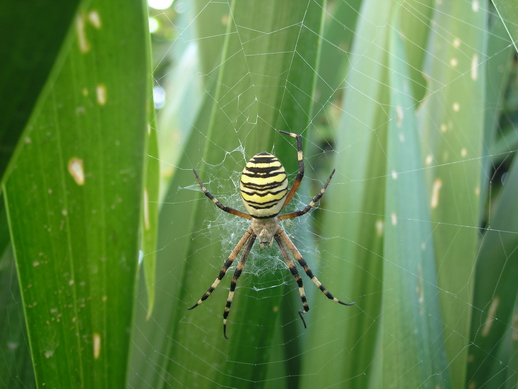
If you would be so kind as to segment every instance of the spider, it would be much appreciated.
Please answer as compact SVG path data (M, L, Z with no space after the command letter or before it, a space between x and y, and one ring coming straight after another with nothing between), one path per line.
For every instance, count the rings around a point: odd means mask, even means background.
M303 310L297 311L306 329L306 325L303 315L309 311L302 280L289 254L289 250L307 275L324 294L327 298L343 305L350 306L356 303L345 303L334 297L314 275L299 251L280 225L279 221L298 217L307 213L322 197L335 172L334 168L321 190L303 210L277 216L290 202L297 190L304 176L304 167L302 145L302 139L300 135L283 131L279 132L297 139L298 174L290 190L288 192L288 179L284 168L279 159L270 153L264 152L257 154L250 159L243 170L240 181L240 193L247 213L222 205L205 187L194 168L194 174L203 192L217 207L228 213L251 220L251 225L232 251L220 271L218 276L209 288L190 310L195 308L208 298L217 287L240 252L244 248L232 279L223 315L223 336L228 339L226 332L227 321L237 282L244 268L247 259L255 241L258 237L261 249L267 244L271 247L275 239L286 264L297 282L299 294L302 302Z

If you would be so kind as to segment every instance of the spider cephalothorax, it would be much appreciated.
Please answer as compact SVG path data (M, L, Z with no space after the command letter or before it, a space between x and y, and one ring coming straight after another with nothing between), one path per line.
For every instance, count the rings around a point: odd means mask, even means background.
M250 226L233 250L223 266L217 278L197 303L188 309L193 309L206 300L218 285L241 250L245 247L237 266L231 284L223 317L223 329L225 338L227 338L226 331L227 320L238 278L241 274L254 242L258 237L261 249L266 245L272 245L275 239L288 267L297 283L303 308L299 313L304 325L306 325L302 315L309 311L302 280L289 253L290 251L307 275L328 298L343 305L351 305L355 303L345 303L334 297L320 282L314 275L298 250L279 224L280 220L288 219L304 215L308 212L323 195L335 171L334 169L321 190L303 210L293 212L277 216L288 205L298 188L304 175L304 168L301 135L279 131L297 139L298 161L299 171L291 188L288 192L288 179L284 168L278 158L266 152L259 153L252 157L246 165L242 173L240 183L240 193L248 214L223 205L205 188L196 171L193 171L204 194L220 208L224 211L252 221Z

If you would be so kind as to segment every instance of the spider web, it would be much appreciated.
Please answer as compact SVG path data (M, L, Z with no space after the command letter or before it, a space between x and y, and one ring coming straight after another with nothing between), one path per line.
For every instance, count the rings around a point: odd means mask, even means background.
M238 41L247 52L249 28L234 19L230 3L210 2L196 10L191 2L176 0L171 9L154 15L162 27L154 34L156 95L165 97L159 112L160 158L162 164L161 227L172 228L159 239L156 290L162 297L149 320L145 321L146 289L141 287L130 383L132 388L255 387L404 387L408 377L403 372L390 377L377 374L394 344L404 345L414 334L383 328L405 295L396 294L396 302L382 300L391 293L380 266L400 268L405 275L435 296L431 299L443 305L441 313L431 310L427 321L443 329L426 344L439 359L446 352L447 365L429 369L429 377L414 387L428 387L439 377L456 385L464 383L465 366L474 355L485 360L471 375L487 368L486 379L497 387L516 387L517 377L513 347L491 350L484 341L494 327L508 345L516 343L516 326L511 319L499 318L496 310L504 298L514 301L517 291L501 291L514 274L518 230L499 228L497 207L516 148L513 84L507 77L513 47L491 5L475 0L456 1L456 6L470 11L463 16L445 11L443 1L402 3L418 28L430 28L420 68L414 58L405 59L414 80L423 80L408 86L419 98L415 103L423 159L421 166L387 174L385 162L365 175L360 159L352 172L335 166L344 154L355 156L367 137L356 138L341 132L341 120L367 127L382 156L388 154L387 138L379 137L377 131L411 112L385 100L375 101L384 115L346 109L348 89L367 100L375 100L376 91L363 89L361 85L386 85L389 80L371 72L377 61L365 51L353 55L353 43L370 41L377 48L382 33L399 29L408 21L390 18L391 2L381 3L377 14L367 12L373 6L358 0L329 1L324 10L324 29L312 32L322 41L321 55L337 54L337 61L312 67L319 95L311 96L311 108L285 84L286 100L293 98L310 124L288 130L303 134L306 177L289 210L302 209L323 185L333 167L339 168L324 199L310 214L282 224L322 283L339 299L358 303L348 308L329 303L301 271L311 311L304 331L296 313L300 306L295 283L276 247L261 250L255 245L239 282L229 319L230 342L221 337L221 319L233 267L213 295L193 312L184 309L197 301L214 280L226 258L249 225L248 221L220 211L201 194L190 169L199 169L206 188L225 205L243 210L237 189L240 172L251 155L264 150L279 156L293 181L296 174L296 147L293 141L272 135L286 119L269 122L253 107L254 89L242 93L239 84L224 85L225 92L218 91L218 72L232 60L221 60L215 43L212 53L205 41L222 42L229 24L233 24ZM430 236L442 229L452 231L438 243L433 237L415 243L421 250L440 245L447 251L466 235L473 235L473 255L483 256L485 251L504 252L496 284L486 285L473 267L457 269L465 282L457 291L442 287L415 270L412 263L405 265L384 253L379 244L389 221L395 224L411 220L417 229L431 227ZM384 210L384 183L419 171L426 178L439 169L447 173L460 167L467 170L472 163L482 177L478 194L488 200L480 204L481 216L460 225L452 215L478 202L477 198L452 198L448 215L434 213L439 196L446 195L447 182L429 180L426 192L430 200L429 216L400 216ZM487 156L470 156L472 140L464 138L465 148L451 143L448 133L455 124L426 112L424 107L439 99L439 107L457 112L461 109L453 93L494 66L500 68L501 80L486 80L488 90L484 113L479 116L492 131L480 141ZM457 39L458 28L480 30L471 15L485 13L488 40L480 44ZM434 66L456 69L463 60L471 65L430 94L423 86L441 82L429 77ZM227 134L209 134L203 118L209 106L228 119ZM355 234L331 228L329 220L344 220L360 218L372 227ZM303 53L302 31L313 28L306 13L301 19L293 57ZM236 345L233 336L246 326L251 337L270 334L272 338L255 344L254 338ZM259 143L255 128L270 128L266 138L279 140L263 149L251 149ZM362 208L360 195L375 199L371 192L380 191L381 207ZM228 116L226 97L232 95L243 122ZM494 298L484 307L473 305L472 294L485 293ZM444 262L435 263L439 279L456 270ZM356 269L350 279L340 281L335 266ZM451 308L460 309L457 326L441 316ZM243 312L261 311L272 320L250 321ZM202 35L204 24L213 19L220 25L211 35ZM365 280L364 288L348 288L344 283L354 283L353 276ZM450 56L447 46L457 49L467 46L473 57L460 50L459 56ZM255 78L254 55L249 55L247 75ZM501 236L496 246L482 244L492 233ZM370 193L349 194L357 187L369 188ZM178 255L161 268L161 261L171 253ZM182 215L186 220L167 220L167 214ZM263 355L257 364L250 362L249 355ZM471 184L473 177L465 176L459 186ZM505 96L503 114L498 116L501 97ZM280 36L289 26L268 32ZM342 254L333 250L337 244L347 248ZM372 262L350 258L352 252ZM425 362L416 359L409 372ZM444 154L458 154L461 158L454 161ZM471 319L473 336L465 331ZM382 46L382 55L394 55ZM502 84L511 86L504 96ZM283 116L283 101L277 110ZM481 384L472 380L470 388ZM269 107L271 101L258 101ZM377 123L375 117L387 118ZM197 217L188 216L193 209Z

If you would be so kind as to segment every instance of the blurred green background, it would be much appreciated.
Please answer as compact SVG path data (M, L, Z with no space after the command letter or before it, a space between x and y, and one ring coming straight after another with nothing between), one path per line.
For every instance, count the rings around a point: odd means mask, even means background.
M0 388L388 388L517 388L518 244L518 169L514 158L518 143L518 93L516 53L518 10L514 1L249 0L216 2L179 0L149 8L145 1L85 0L60 4L33 0L0 4L1 54L0 168L2 172L0 291ZM348 308L329 302L302 273L310 307L305 330L297 314L300 304L295 281L283 263L277 248L254 249L238 284L225 340L221 320L231 276L195 311L187 311L208 288L249 223L219 210L202 194L191 170L196 168L206 186L223 204L243 210L236 185L246 160L263 150L280 157L292 181L297 173L296 142L277 131L297 132L303 136L306 177L288 211L303 208L323 185L333 167L337 170L321 203L308 214L283 225L320 280L340 300L357 304Z

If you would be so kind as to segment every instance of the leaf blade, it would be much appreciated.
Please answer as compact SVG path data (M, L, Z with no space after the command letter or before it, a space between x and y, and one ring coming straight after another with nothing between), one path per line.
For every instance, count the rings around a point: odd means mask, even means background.
M430 387L451 387L443 336L437 285L431 223L425 185L416 118L414 114L414 100L407 90L410 79L404 44L399 34L399 15L397 11L391 25L395 27L391 35L390 79L391 100L390 121L388 126L384 253L383 288L381 323L381 337L379 355L383 355L382 366L382 383L389 386ZM399 358L390 358L395 354Z
M133 313L133 300L138 259L139 225L141 219L142 183L147 111L147 45L144 7L125 2L113 3L83 3L60 54L62 66L53 70L29 123L28 139L5 187L6 203L19 276L37 383L59 388L82 387L121 387L125 381L129 335ZM121 40L122 35L131 43Z

